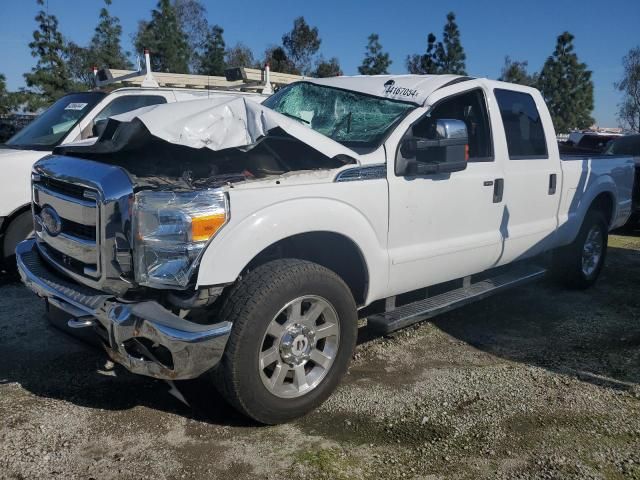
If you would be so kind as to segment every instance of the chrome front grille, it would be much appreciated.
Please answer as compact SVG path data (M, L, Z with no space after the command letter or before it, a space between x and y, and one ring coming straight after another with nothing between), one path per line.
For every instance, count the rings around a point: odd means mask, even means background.
M33 209L37 248L48 264L85 286L111 294L121 295L133 286L131 223L131 217L134 195L132 180L128 173L120 167L101 162L97 162L59 155L50 155L38 161L34 166L32 180Z
M46 255L49 261L66 270L94 279L99 278L101 273L100 264L99 232L100 220L98 199L98 191L89 188L41 175L34 175L32 184L33 192L33 209L37 242L42 254ZM53 211L59 218L59 225L54 229L47 225L42 213L45 208L47 212Z

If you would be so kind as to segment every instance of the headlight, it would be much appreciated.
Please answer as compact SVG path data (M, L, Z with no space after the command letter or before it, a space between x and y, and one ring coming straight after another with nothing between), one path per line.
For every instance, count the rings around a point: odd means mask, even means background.
M134 265L136 280L139 284L154 287L186 287L195 266L195 263L208 240L216 234L229 218L225 194L217 189L193 192L142 191L136 194L134 210Z

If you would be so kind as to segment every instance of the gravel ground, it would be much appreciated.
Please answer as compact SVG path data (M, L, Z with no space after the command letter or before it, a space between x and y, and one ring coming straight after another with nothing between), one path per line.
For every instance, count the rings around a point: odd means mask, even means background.
M16 282L7 281L0 289L0 478L129 479L145 478L322 479L376 478L436 479L443 478L577 478L640 478L640 234L611 235L608 264L597 287L585 292L564 291L548 281L516 289L440 317L434 321L382 338L373 337L363 328L354 361L341 387L320 409L291 424L268 428L251 424L224 404L216 393L196 381L176 385L191 406L186 406L169 393L169 385L105 366L105 355L51 328L45 319L43 303Z

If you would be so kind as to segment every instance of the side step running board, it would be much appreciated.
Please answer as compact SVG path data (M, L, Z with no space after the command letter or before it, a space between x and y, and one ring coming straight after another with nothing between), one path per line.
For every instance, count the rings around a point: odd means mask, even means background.
M529 263L517 266L505 273L453 290L405 305L388 312L369 316L367 320L368 326L377 332L384 333L389 333L435 316L489 296L502 290L526 283L542 277L547 271L543 268Z

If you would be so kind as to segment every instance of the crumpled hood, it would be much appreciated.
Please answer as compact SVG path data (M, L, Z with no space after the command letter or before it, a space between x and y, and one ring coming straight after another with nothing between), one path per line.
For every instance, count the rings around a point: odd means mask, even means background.
M203 100L198 100L150 106L112 117L114 121L123 122L141 121L152 135L171 143L198 149L207 148L215 151L231 148L251 149L271 130L278 127L290 135L305 143L330 158L340 154L352 157L358 157L355 152L302 124L255 102L241 97L223 97Z
M33 164L38 160L50 153L46 151L22 150L7 148L0 148L0 171L3 177L2 187L2 195L0 195L0 216L8 216L16 210L30 203L31 199L31 173Z

